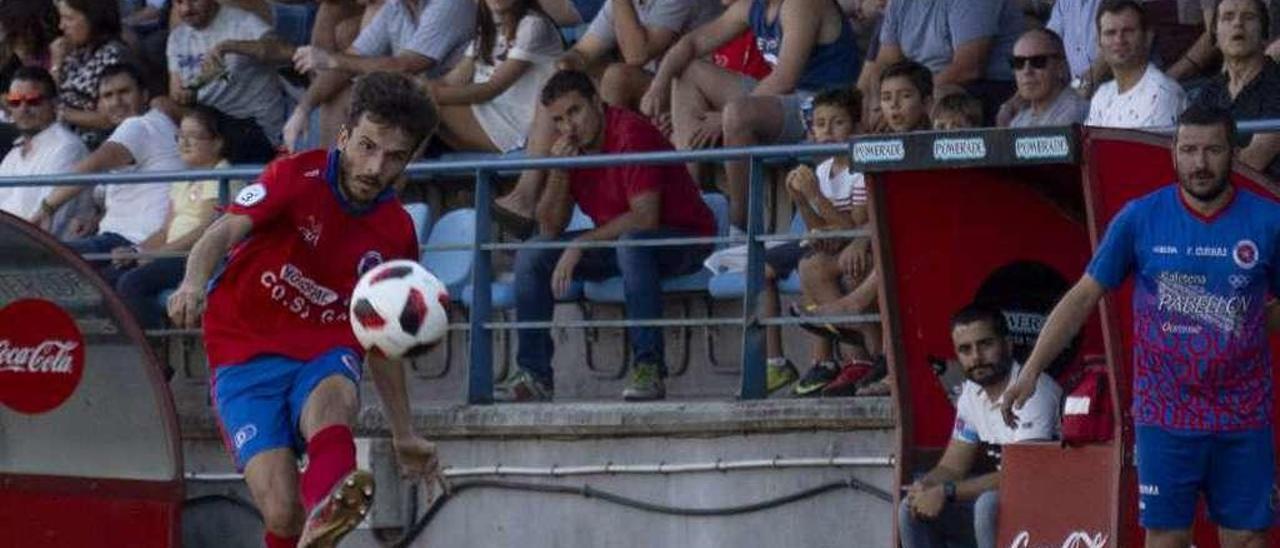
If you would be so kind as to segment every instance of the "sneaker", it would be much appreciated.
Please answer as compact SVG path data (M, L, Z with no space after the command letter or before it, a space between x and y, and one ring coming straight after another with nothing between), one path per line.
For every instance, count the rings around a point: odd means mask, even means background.
M768 394L772 394L777 391L785 387L796 380L799 376L798 370L790 360L786 360L780 365L766 364L766 389Z
M648 363L635 363L632 367L631 378L623 392L623 399L627 401L645 401L660 400L665 398L665 384L659 373L657 364Z
M815 364L794 387L792 391L793 395L800 396L810 396L815 395L830 382L835 379L839 372L839 368L835 362L827 360Z
M874 371L874 365L870 362L859 360L851 360L842 367L836 377L821 390L822 397L841 397L854 396L865 381Z
M516 372L509 381L497 387L494 394L495 401L512 403L527 402L543 402L552 400L554 393L553 388L539 381L526 371L521 369Z
M339 481L326 497L319 502L309 515L298 544L298 548L332 548L337 546L338 541L365 519L372 502L374 491L374 481L371 473L363 470L355 470Z

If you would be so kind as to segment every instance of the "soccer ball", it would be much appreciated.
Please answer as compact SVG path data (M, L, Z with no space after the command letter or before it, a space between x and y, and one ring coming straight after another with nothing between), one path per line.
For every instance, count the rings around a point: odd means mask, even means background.
M436 277L416 262L405 260L395 260L375 266L363 275L353 290L349 316L354 335L365 350L390 358L412 357L428 350L443 339L446 333L448 321L446 310L449 298L446 288Z

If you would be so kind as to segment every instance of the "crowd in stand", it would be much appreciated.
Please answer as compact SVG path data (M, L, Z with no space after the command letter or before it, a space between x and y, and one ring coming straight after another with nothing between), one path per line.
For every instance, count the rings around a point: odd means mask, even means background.
M408 73L440 105L441 127L426 156L452 151L549 156L802 142L839 142L863 133L1083 124L1127 128L1170 127L1189 103L1227 108L1239 119L1280 118L1280 43L1269 40L1276 9L1264 0L529 0L0 0L0 87L7 92L0 138L2 176L217 168L233 164L262 164L282 153L332 145L345 119L353 76L376 71ZM164 325L155 296L180 278L182 259L145 257L145 253L186 250L215 215L216 181L192 183L0 189L0 209L39 224L80 252L113 256L95 263L149 328ZM672 198L649 204L644 197L684 196L717 186L727 198L731 232L746 226L747 162L716 166L527 172L494 206L495 218L519 234L553 238L603 239L705 234L708 213ZM544 319L555 290L570 280L620 274L628 286L628 318L659 316L657 279L721 261L707 249L683 254L531 252L517 259L519 320ZM764 314L784 313L775 284L798 271L804 294L788 313L815 317L875 311L878 283L867 238L814 240L769 248ZM878 393L879 330L811 322L816 337L805 373L785 358L777 330L768 336L770 392L792 385L796 395ZM866 224L865 185L844 156L794 168L779 179L807 230L854 229ZM520 372L500 394L518 400L551 398L550 340L534 329L520 332ZM661 332L638 329L632 337L635 378L626 395L634 400L663 397ZM1240 153L1243 163L1273 176L1280 174L1280 133L1255 136ZM597 229L563 233L573 204L587 213ZM618 188L607 196L580 188L590 180ZM835 349L844 342L852 348L842 364Z

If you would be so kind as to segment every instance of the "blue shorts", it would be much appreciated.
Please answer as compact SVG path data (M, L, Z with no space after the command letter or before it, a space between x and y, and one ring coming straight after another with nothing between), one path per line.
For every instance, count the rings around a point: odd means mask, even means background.
M362 362L357 353L348 348L336 348L306 362L274 355L261 356L240 364L219 367L212 383L212 397L225 444L235 459L237 469L242 471L251 458L260 452L281 448L290 448L298 455L303 455L306 446L300 430L300 417L309 395L320 382L333 375L340 375L349 379L358 386L362 373Z
M1136 431L1136 454L1139 482L1139 508L1141 525L1148 529L1189 529L1193 524L1199 492L1204 492L1211 519L1221 527L1238 530L1267 530L1273 525L1275 514L1272 498L1275 472L1273 439L1270 428L1233 432L1204 432L1173 430L1151 426L1137 426Z

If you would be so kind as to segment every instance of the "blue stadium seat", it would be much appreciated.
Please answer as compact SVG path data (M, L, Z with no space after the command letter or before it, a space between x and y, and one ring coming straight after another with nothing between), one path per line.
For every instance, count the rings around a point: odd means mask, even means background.
M507 310L515 307L514 273L505 273L497 276L492 284L491 307L495 310ZM566 228L567 231L589 229L594 227L592 220L575 205L569 224ZM581 299L583 285L581 281L576 281L571 284L567 295L559 300L565 301L575 301ZM474 296L474 288L469 282L464 289L461 298L464 305L468 308L472 307Z
M621 276L617 276L597 282L586 282L584 290L585 296L590 301L600 303L615 303L620 304L625 302L625 293ZM661 286L664 293L702 292L707 290L711 273L703 267L692 273L663 279ZM717 193L703 193L703 200L712 211L715 217L718 236L725 236L728 232L728 203L724 195Z
M736 271L712 275L708 283L708 291L716 299L725 300L742 298L746 290L746 281L745 272ZM802 293L798 268L778 283L779 292L790 294ZM802 218L798 213L793 216L788 234L801 235L808 231Z
M405 204L404 208L411 217L417 239L420 245L427 241L430 227L430 206L425 203L413 203L409 204Z
M566 27L560 27L560 33L567 46L571 46L583 37L589 27L589 23L582 23L584 24Z
M472 269L472 251L467 249L441 251L424 251L420 263L438 278L447 288L451 295L460 295L470 280ZM442 216L431 229L425 246L472 244L474 240L475 210L468 208L453 210Z

